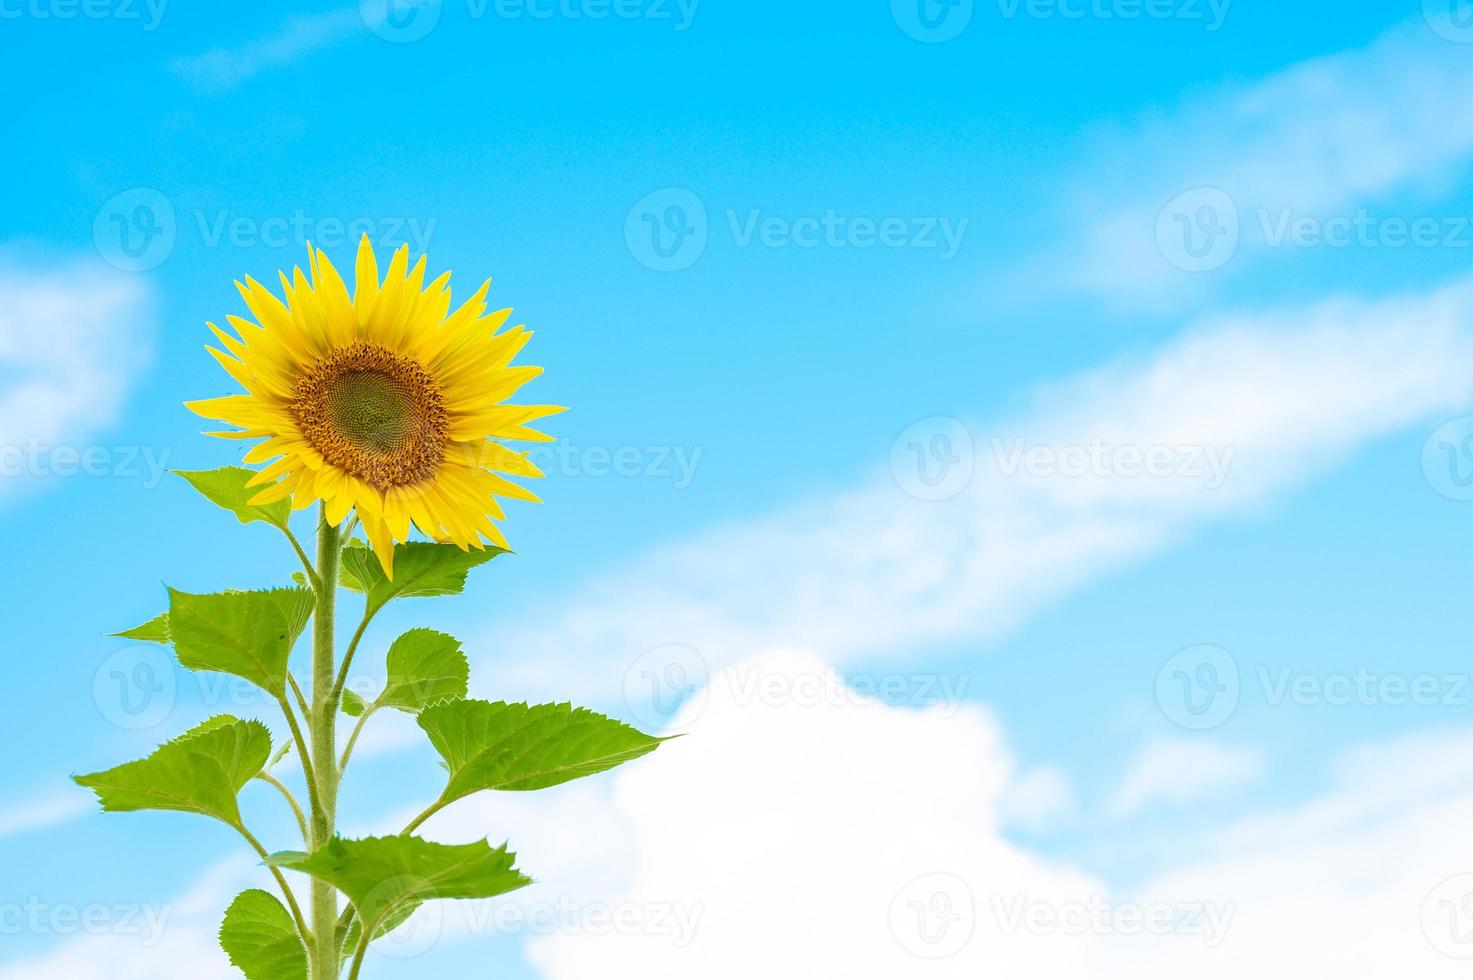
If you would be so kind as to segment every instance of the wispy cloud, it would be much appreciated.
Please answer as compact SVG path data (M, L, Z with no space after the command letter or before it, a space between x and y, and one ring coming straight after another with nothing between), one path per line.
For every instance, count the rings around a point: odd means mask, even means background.
M1079 233L1050 247L1019 280L1052 291L1062 284L1126 307L1158 307L1209 288L1265 248L1284 245L1288 220L1307 218L1317 227L1355 216L1356 210L1396 191L1442 186L1473 153L1473 104L1464 96L1473 84L1473 65L1464 46L1448 43L1419 18L1388 33L1369 46L1302 63L1242 88L1215 91L1137 129L1126 140L1096 148L1088 174L1063 182L1059 204Z
M316 14L291 16L281 29L266 36L232 47L218 47L198 55L176 58L169 65L175 73L202 92L214 92L231 89L267 70L292 64L308 55L357 35L367 35L366 28L358 7L354 6Z
M93 802L86 793L73 789L38 795L24 802L0 806L0 838L42 830L68 822L81 816L93 808Z
M1473 393L1473 281L1426 294L1373 302L1335 301L1307 308L1215 317L1145 358L1115 363L1040 389L1034 409L987 426L947 427L945 444L922 434L897 450L902 470L824 498L671 545L591 582L569 602L499 631L483 646L517 652L514 661L494 666L499 690L534 696L560 692L607 698L623 690L624 673L646 651L672 644L688 646L713 670L773 644L799 644L843 663L865 656L913 657L941 639L996 637L1081 585L1159 553L1204 523L1243 513L1327 469L1370 439L1464 405ZM927 489L911 477L914 450L971 474L955 497L940 502L916 498ZM1142 472L1142 456L1164 464L1154 475Z
M1261 751L1213 742L1164 740L1148 744L1131 763L1129 770L1107 805L1108 812L1117 819L1132 817L1153 806L1179 806L1215 797L1230 796L1262 776L1266 770L1267 759Z
M60 453L75 467L81 465L89 438L113 425L135 380L151 356L148 316L152 295L142 279L109 269L99 262L78 262L62 265L25 264L0 254L0 348L0 484L0 497L34 486L56 472Z

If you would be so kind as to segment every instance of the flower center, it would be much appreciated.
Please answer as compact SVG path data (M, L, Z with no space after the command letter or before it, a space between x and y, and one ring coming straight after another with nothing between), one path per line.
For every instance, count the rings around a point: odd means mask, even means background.
M360 341L321 358L296 383L291 410L309 442L333 465L383 491L433 478L445 454L449 421L440 388L428 371L415 359L399 355L380 346Z

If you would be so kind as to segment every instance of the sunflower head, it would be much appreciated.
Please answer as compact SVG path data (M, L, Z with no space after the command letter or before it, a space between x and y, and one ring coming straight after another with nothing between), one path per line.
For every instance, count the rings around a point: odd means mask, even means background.
M448 272L426 286L424 256L410 269L407 245L395 252L381 281L373 248L365 236L359 247L352 295L324 253L309 246L310 281L300 268L281 274L283 300L249 277L237 286L253 318L227 317L233 333L209 323L222 348L207 348L246 393L187 403L191 411L236 427L213 436L261 441L244 456L247 463L269 463L250 482L261 489L251 503L262 504L288 498L297 510L321 500L329 522L339 523L354 511L386 572L392 577L393 544L408 539L411 524L432 540L455 543L463 549L508 545L495 522L504 516L496 498L538 499L507 476L541 477L525 453L507 449L502 440L550 441L527 423L563 409L506 403L540 368L510 364L532 334L519 325L502 331L510 310L486 313L487 284L452 313Z

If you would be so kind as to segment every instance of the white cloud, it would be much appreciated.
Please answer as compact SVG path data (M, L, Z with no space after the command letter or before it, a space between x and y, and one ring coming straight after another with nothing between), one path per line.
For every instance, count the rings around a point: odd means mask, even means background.
M1298 64L1243 88L1215 91L1133 131L1123 144L1097 148L1076 192L1065 197L1069 215L1088 215L1081 238L1045 256L1025 280L1057 290L1060 281L1126 306L1155 305L1199 290L1211 281L1173 265L1166 255L1185 260L1173 237L1164 253L1157 236L1158 217L1176 196L1204 187L1225 190L1236 207L1241 255L1275 243L1284 213L1324 220L1347 216L1398 189L1418 194L1446 183L1473 151L1473 107L1463 95L1473 83L1473 66L1462 47L1438 37L1420 17L1382 36L1369 46ZM1221 238L1221 253L1205 257L1209 270L1228 258L1231 238ZM1196 206L1210 199L1197 194L1186 201L1185 218L1194 220ZM1219 227L1231 229L1233 214L1224 208ZM1174 217L1166 217L1171 236L1183 234Z
M1207 741L1160 740L1147 745L1132 762L1129 770L1107 805L1108 813L1117 818L1131 817L1150 807L1164 804L1177 806L1231 794L1261 777L1266 769L1267 760L1261 751Z
M1247 512L1332 466L1362 444L1399 428L1435 418L1465 404L1473 388L1473 283L1460 282L1432 294L1373 302L1334 301L1305 309L1212 318L1145 359L1122 361L1042 389L1033 410L968 434L951 431L952 454L976 465L968 487L952 499L936 502L916 498L889 474L817 502L707 533L659 550L589 583L563 606L539 611L476 645L515 652L514 661L494 665L499 692L518 695L616 699L630 670L631 694L645 698L641 679L663 679L667 652L692 683L757 648L798 643L844 664L865 657L903 658L924 653L929 643L959 637L996 637L1082 584L1158 554L1204 523ZM1142 475L1140 457L1158 450L1169 454L1162 475ZM1107 466L1090 468L1091 447L1104 447ZM1075 476L1049 470L1082 460L1086 468ZM647 705L631 702L628 709L641 718Z
M53 950L0 965L0 980L193 980L239 980L240 975L219 950L217 935L222 914L237 892L247 887L273 888L270 878L248 860L221 861L204 872L187 893L174 901L150 903L84 903L68 905L36 901L25 908L16 902L7 909L12 928L20 915L27 931L56 935L63 940Z
M141 280L92 262L47 268L20 264L0 256L0 293L6 300L0 307L0 463L0 496L29 486L67 464L56 451L81 453L90 437L114 424L136 376L150 357L145 319L151 295Z
M1040 766L1018 775L1008 786L999 803L1000 816L1004 825L1030 831L1040 831L1052 828L1073 818L1078 808L1073 789L1063 771L1053 766Z
M283 27L269 35L231 48L218 47L198 55L177 58L170 62L171 69L192 85L207 92L231 89L267 70L292 64L310 54L354 36L367 34L366 26L356 5L317 14L290 16Z
M612 907L697 909L693 935L657 925L624 933L574 930L533 941L529 955L548 980L738 978L773 972L822 980L887 980L899 976L1176 980L1180 978L1332 976L1378 980L1387 976L1460 977L1466 967L1438 950L1454 939L1434 889L1452 873L1473 869L1473 846L1462 832L1473 815L1471 735L1380 747L1371 773L1364 757L1348 756L1342 783L1311 804L1223 830L1202 857L1127 892L1114 892L1087 873L1028 854L999 833L999 805L1014 766L994 718L980 707L955 715L849 701L807 705L740 702L719 683L698 719L687 719L694 736L617 775L612 807L637 846L630 887L604 899ZM805 654L767 654L765 669L803 676L824 668ZM1406 780L1407 765L1443 772L1446 793L1429 799L1417 777ZM1156 936L1142 923L1157 914L1173 916L1174 932ZM1356 816L1325 827L1325 810Z

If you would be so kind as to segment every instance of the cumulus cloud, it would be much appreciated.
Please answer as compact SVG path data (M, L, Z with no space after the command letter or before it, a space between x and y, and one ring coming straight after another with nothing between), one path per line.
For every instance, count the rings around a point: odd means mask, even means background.
M655 926L627 932L572 930L533 941L529 955L548 980L736 979L771 972L824 980L891 980L896 976L1133 979L1330 976L1379 980L1387 976L1459 977L1466 967L1447 953L1472 952L1455 918L1473 883L1448 877L1473 868L1473 848L1461 830L1473 816L1473 769L1468 732L1369 749L1380 765L1371 773L1361 752L1340 760L1341 781L1308 804L1221 829L1200 857L1128 890L1113 890L1083 870L1024 851L1000 833L1000 804L1015 765L995 719L981 706L950 715L845 697L824 703L733 698L734 685L717 683L698 718L680 719L694 735L618 775L610 804L636 846L631 884L605 901L628 908L679 907L698 913L691 934ZM769 653L758 659L768 673L800 679L829 668L805 653ZM1411 791L1435 768L1444 791L1434 797ZM1332 827L1323 822L1326 811L1341 815Z

